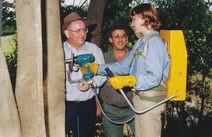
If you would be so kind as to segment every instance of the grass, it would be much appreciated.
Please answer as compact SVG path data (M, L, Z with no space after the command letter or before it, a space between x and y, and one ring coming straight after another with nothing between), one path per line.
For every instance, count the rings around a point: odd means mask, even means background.
M3 50L6 55L13 52L16 45L15 46L16 42L16 35L9 35L5 36L1 36L1 46Z

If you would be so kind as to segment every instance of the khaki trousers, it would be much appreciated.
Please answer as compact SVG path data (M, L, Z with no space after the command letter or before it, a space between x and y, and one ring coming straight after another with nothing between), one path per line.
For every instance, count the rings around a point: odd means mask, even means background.
M145 113L140 115L136 115L135 118L135 136L138 137L161 137L162 124L161 117L161 112L162 114L165 110L165 104L163 104ZM137 110L142 110L156 103L151 101L141 100L139 96L135 94L134 95L134 100L133 98L134 105Z

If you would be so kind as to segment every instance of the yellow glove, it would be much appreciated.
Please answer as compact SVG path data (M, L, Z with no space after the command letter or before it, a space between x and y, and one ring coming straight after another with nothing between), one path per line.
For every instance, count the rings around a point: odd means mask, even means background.
M109 82L114 89L122 89L124 87L134 87L136 83L136 77L132 75L128 75L130 76L116 76L109 78L108 82Z
M93 63L87 63L85 66L90 68L91 71L94 75L97 74L99 66L99 64Z

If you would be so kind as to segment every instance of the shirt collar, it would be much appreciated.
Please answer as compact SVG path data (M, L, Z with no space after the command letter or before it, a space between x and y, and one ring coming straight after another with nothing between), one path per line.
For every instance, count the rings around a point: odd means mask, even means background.
M73 52L75 54L86 47L86 43L88 42L85 42L82 46L78 52L68 41L65 41L64 47L65 46L64 48L69 52Z
M141 38L144 40L148 37L152 35L156 35L154 34L159 35L159 32L154 30L152 31L146 35Z

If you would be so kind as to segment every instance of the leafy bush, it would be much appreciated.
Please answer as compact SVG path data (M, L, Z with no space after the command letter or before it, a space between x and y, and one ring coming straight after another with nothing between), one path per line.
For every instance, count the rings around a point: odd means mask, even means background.
M13 91L15 91L16 76L17 66L17 37L15 36L12 40L16 41L15 42L15 45L11 45L12 48L13 46L13 49L11 53L5 54L5 56L8 67L9 72L12 85Z

